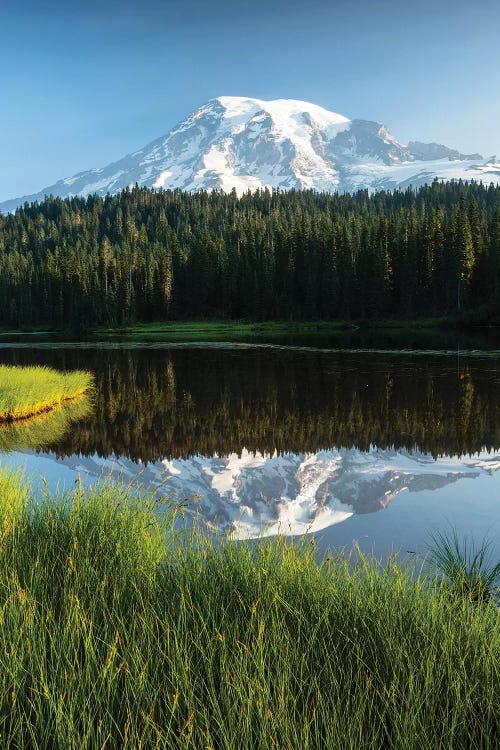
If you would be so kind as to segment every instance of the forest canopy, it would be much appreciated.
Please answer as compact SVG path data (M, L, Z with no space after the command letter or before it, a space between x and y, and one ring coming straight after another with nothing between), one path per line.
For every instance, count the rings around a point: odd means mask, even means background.
M443 316L480 308L497 315L500 308L500 187L461 182L435 183L417 190L324 194L311 191L259 191L238 197L235 193L166 191L135 187L114 196L60 199L48 197L41 203L26 204L11 215L0 215L0 326L49 324L55 327L85 329L100 325L119 326L139 321L215 318L262 320L365 320L395 317Z

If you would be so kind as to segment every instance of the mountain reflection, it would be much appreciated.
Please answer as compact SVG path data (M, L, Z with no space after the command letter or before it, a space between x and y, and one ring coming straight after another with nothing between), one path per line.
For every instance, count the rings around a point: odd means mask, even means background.
M354 515L363 515L383 510L403 491L414 493L440 489L465 479L475 479L498 470L500 461L483 455L459 462L454 459L434 458L424 453L374 449L367 452L351 449L333 450L307 454L266 455L244 451L224 457L194 456L190 458L158 461L144 467L129 459L74 456L62 459L65 467L91 479L111 476L119 481L132 482L150 492L154 490L160 507L164 496L168 503L187 500L186 517L209 529L216 529L243 539L280 533L296 535L323 530L339 523Z
M119 350L13 348L0 351L0 362L21 364L44 363L60 368L88 368L95 372L97 391L93 412L71 425L71 430L48 445L57 456L122 456L134 461L155 462L164 459L184 459L195 455L216 456L241 455L242 451L271 455L314 453L334 448L367 451L372 447L429 453L433 456L460 456L500 447L500 362L494 359L455 360L447 357L399 356L312 353L285 351L210 349L123 349Z

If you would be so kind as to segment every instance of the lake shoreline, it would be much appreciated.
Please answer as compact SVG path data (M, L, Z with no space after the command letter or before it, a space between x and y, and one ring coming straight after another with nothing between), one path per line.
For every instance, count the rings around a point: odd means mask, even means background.
M266 321L262 322L248 321L207 320L191 321L158 321L146 323L140 322L121 327L98 327L91 332L93 336L138 338L142 336L167 335L190 337L204 335L217 338L229 335L259 335L263 336L292 335L354 333L362 331L395 331L403 333L453 331L466 329L470 330L474 329L500 331L500 325L496 324L465 322L461 319L449 318L428 318L430 319L363 321L337 320L333 321Z
M488 331L495 332L500 331L500 319L484 320L480 316L476 319L470 314L445 317L404 319L358 320L279 320L259 321L240 319L234 320L220 319L172 320L143 322L139 321L123 326L101 326L79 331L78 336L83 340L100 336L136 338L143 336L184 336L190 338L194 336L204 335L213 338L221 338L228 335L259 336L353 333L366 331L395 332L407 333L432 332ZM56 328L48 329L23 327L15 328L1 327L0 337L17 336L53 336L66 335L74 337L75 333L72 329Z

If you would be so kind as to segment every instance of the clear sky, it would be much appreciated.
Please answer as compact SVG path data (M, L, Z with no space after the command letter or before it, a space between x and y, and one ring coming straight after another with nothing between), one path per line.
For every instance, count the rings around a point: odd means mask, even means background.
M348 116L382 121L400 141L416 140L437 141L465 152L479 151L485 155L500 154L500 0L311 0L121 0L0 0L0 200L36 191L78 171L103 166L163 134L187 114L211 98L221 95L253 96L264 99L291 98L307 100Z

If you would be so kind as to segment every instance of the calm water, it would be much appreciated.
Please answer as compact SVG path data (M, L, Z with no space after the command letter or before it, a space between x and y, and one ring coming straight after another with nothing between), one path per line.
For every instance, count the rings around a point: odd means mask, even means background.
M189 498L188 514L204 525L244 538L278 533L314 533L319 546L349 546L355 541L382 556L397 548L405 554L424 552L433 532L454 527L462 534L471 531L476 539L490 537L500 551L500 358L475 351L474 356L320 351L300 348L160 345L125 347L56 345L6 344L0 348L0 363L39 363L61 368L89 368L96 374L97 394L91 411L68 409L55 420L47 419L26 429L0 432L1 464L25 466L38 484L43 476L51 486L70 486L78 475L89 482L107 472L149 487L161 485L160 493L181 500Z

